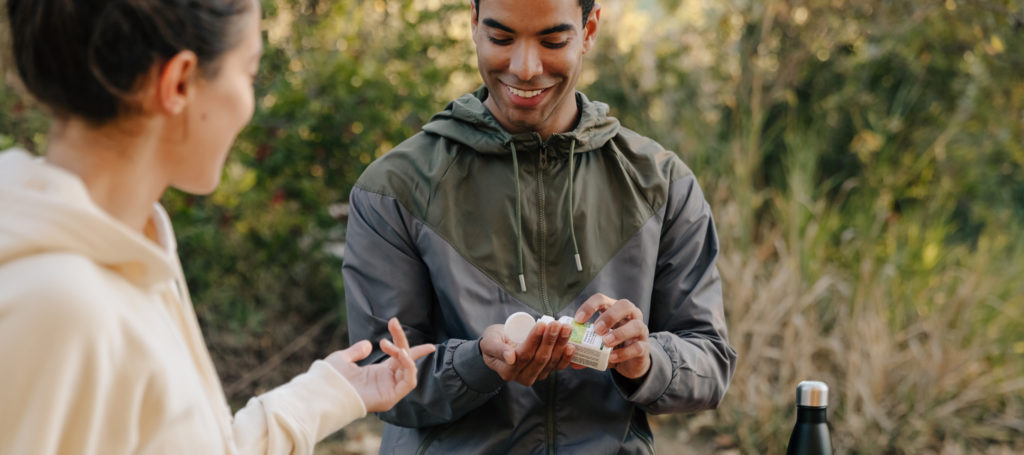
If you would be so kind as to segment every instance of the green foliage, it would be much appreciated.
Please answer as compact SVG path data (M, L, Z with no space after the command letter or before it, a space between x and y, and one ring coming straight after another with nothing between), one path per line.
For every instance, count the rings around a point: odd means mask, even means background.
M738 449L745 453L780 453L793 423L792 392L799 379L820 378L832 385L834 437L839 452L934 453L981 452L1000 446L1020 448L1024 379L1024 279L1024 112L1024 8L1017 1L802 0L691 2L625 0L604 3L598 45L588 56L580 86L593 99L607 101L624 124L678 151L699 177L715 212L722 244L721 260L731 337L741 356L735 381L719 411L654 420L662 448ZM467 4L457 0L264 0L265 54L257 83L257 110L251 125L239 136L216 194L200 198L170 191L164 199L177 227L181 254L198 313L231 398L236 401L281 382L345 342L341 257L347 193L367 164L413 133L449 100L478 86ZM8 83L0 93L0 147L16 144L38 151L45 143L46 119Z
M344 344L345 328L341 272L346 196L359 175L371 161L417 131L445 102L452 73L471 71L465 59L439 58L440 50L467 52L469 44L449 36L456 6L436 4L429 8L410 2L328 2L284 1L265 3L266 48L256 86L257 111L249 127L241 133L228 162L218 191L211 198L197 198L173 192L164 199L177 224L182 259L200 318L209 337L226 337L213 347L225 381L240 401L253 391L245 374L301 335L316 330L306 354L254 380L257 390L275 385L307 367L308 362ZM324 327L317 323L331 313L337 316ZM266 348L255 357L245 352L255 346Z
M48 127L48 121L44 114L29 104L13 87L17 86L18 82L15 74L7 74L4 88L0 93L0 143L0 150L16 146L30 150L39 150L45 143L45 133Z

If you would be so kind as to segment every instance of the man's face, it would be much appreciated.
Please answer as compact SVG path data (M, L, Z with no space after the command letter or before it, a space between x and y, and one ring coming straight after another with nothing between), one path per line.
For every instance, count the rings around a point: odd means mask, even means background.
M509 133L537 132L544 138L573 128L577 115L574 91L581 69L583 56L593 45L596 36L600 7L596 3L585 27L579 0L480 0L478 10L474 11L473 35L477 50L479 71L490 94L484 104Z

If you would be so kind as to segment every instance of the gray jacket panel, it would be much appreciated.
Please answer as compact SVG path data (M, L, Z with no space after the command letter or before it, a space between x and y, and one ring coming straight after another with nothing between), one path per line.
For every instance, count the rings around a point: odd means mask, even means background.
M566 369L530 387L505 382L482 362L477 341L488 324L500 323L511 313L522 310L539 317L540 313L513 298L467 261L423 223L410 216L394 198L355 189L352 194L345 272L351 339L375 339L385 336L387 319L399 315L412 343L437 343L438 351L419 362L419 386L381 419L387 422L381 453L414 453L423 446L430 453L545 453L549 421L553 421L558 451L597 453L647 453L652 439L644 414L712 409L721 400L734 368L735 354L724 339L724 319L720 304L720 279L712 263L718 248L708 208L691 175L671 184L671 201L643 227L559 315L573 315L586 298L597 292L628 299L640 307L652 333L652 369L640 387L632 388L610 371ZM553 403L553 418L548 418L548 402ZM676 224L691 226L687 229L671 228Z
M419 360L419 386L391 410L378 415L387 423L381 453L648 453L653 447L647 414L713 409L723 397L735 368L736 354L729 345L723 310L721 280L714 264L719 248L710 209L694 176L677 157L605 116L607 109L578 97L585 113L576 131L531 147L529 137L511 137L495 128L477 93L454 102L436 122L374 163L351 193L344 269L349 324L351 340L387 338L386 321L398 315L412 344L434 343L438 351ZM529 387L504 381L483 363L478 341L485 328L518 311L571 316L588 297L598 292L638 305L651 332L651 370L638 386L611 371L563 369ZM523 217L525 258L530 289L521 291L510 274L515 265L515 215L508 205L517 198L509 188L510 178L520 178L530 192ZM566 217L574 217L585 272L575 271ZM511 172L511 153L520 153L528 164L519 176ZM515 152L505 152L501 141L522 141ZM377 348L365 362L378 362L385 357ZM575 179L568 179L568 162L575 161ZM576 185L578 192L570 198L565 183ZM531 162L538 152L550 157ZM572 158L571 147L585 152Z

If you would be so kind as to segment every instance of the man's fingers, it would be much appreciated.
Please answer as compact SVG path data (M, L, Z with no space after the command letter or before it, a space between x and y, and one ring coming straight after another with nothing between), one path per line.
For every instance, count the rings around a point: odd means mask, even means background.
M528 362L525 362L519 375L522 383L527 385L531 384L541 377L542 372L544 371L552 357L556 345L559 345L559 341L562 330L562 325L557 323L549 323L545 329L540 344ZM561 344L563 347L568 338L566 337Z
M565 347L561 360L555 367L556 370L561 370L567 368L571 362L576 347L570 344Z
M575 347L569 343L569 339L572 333L572 327L568 325L563 325L560 333L558 345L554 348L558 351L559 355L557 358L553 358L551 362L549 362L553 369L560 370L566 368L571 359L575 349Z
M628 340L646 340L649 335L649 330L642 320L634 319L626 321L616 328L608 332L602 339L603 343L607 346L614 347Z
M526 339L521 343L516 351L516 356L519 361L530 361L543 342L544 335L549 324L545 323L537 323L529 333Z
M633 342L627 343L623 346L615 349L609 354L609 364L617 364L626 362L633 359L649 355L650 349L650 344L646 341L639 342Z
M583 323L589 320L595 312L601 312L611 306L615 301L601 293L596 293L586 300L577 311L574 317L575 321L579 323Z
M534 354L529 364L524 366L522 376L532 382L537 380L551 358L552 353L561 333L561 324L555 323L550 323L545 329L540 345Z
M605 335L609 329L618 326L621 321L626 321L634 319L638 319L642 320L642 314L638 308L628 300L622 299L617 301L601 314L594 326L595 330L598 335Z
M500 360L503 359L507 363L511 364L509 356L513 349L506 341L502 325L496 324L486 328L479 342L481 354L487 357ZM516 360L513 353L512 361Z
M573 347L568 342L570 336L572 332L571 327L560 323L561 326L557 333L557 338L553 347L550 357L537 377L539 379L545 378L554 370L560 370L565 368L571 359L571 354Z

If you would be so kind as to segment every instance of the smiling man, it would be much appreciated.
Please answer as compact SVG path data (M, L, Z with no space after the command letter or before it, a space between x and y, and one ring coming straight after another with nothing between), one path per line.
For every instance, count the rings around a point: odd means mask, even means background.
M710 210L692 171L672 152L619 124L604 105L575 90L584 57L594 46L601 14L600 6L588 0L473 0L472 24L483 87L450 103L416 134L370 166L352 189L344 270L350 336L354 339L383 337L389 317L396 316L405 323L410 343L435 343L436 352L419 361L419 387L388 412L379 414L385 425L382 453L651 453L654 447L647 414L713 409L722 400L735 368L736 355L727 338L719 276L715 264L719 246ZM593 322L605 345L613 348L606 372L571 364L570 326L538 323L523 343L510 342L499 323L518 311ZM367 361L378 361L386 357L377 351Z

